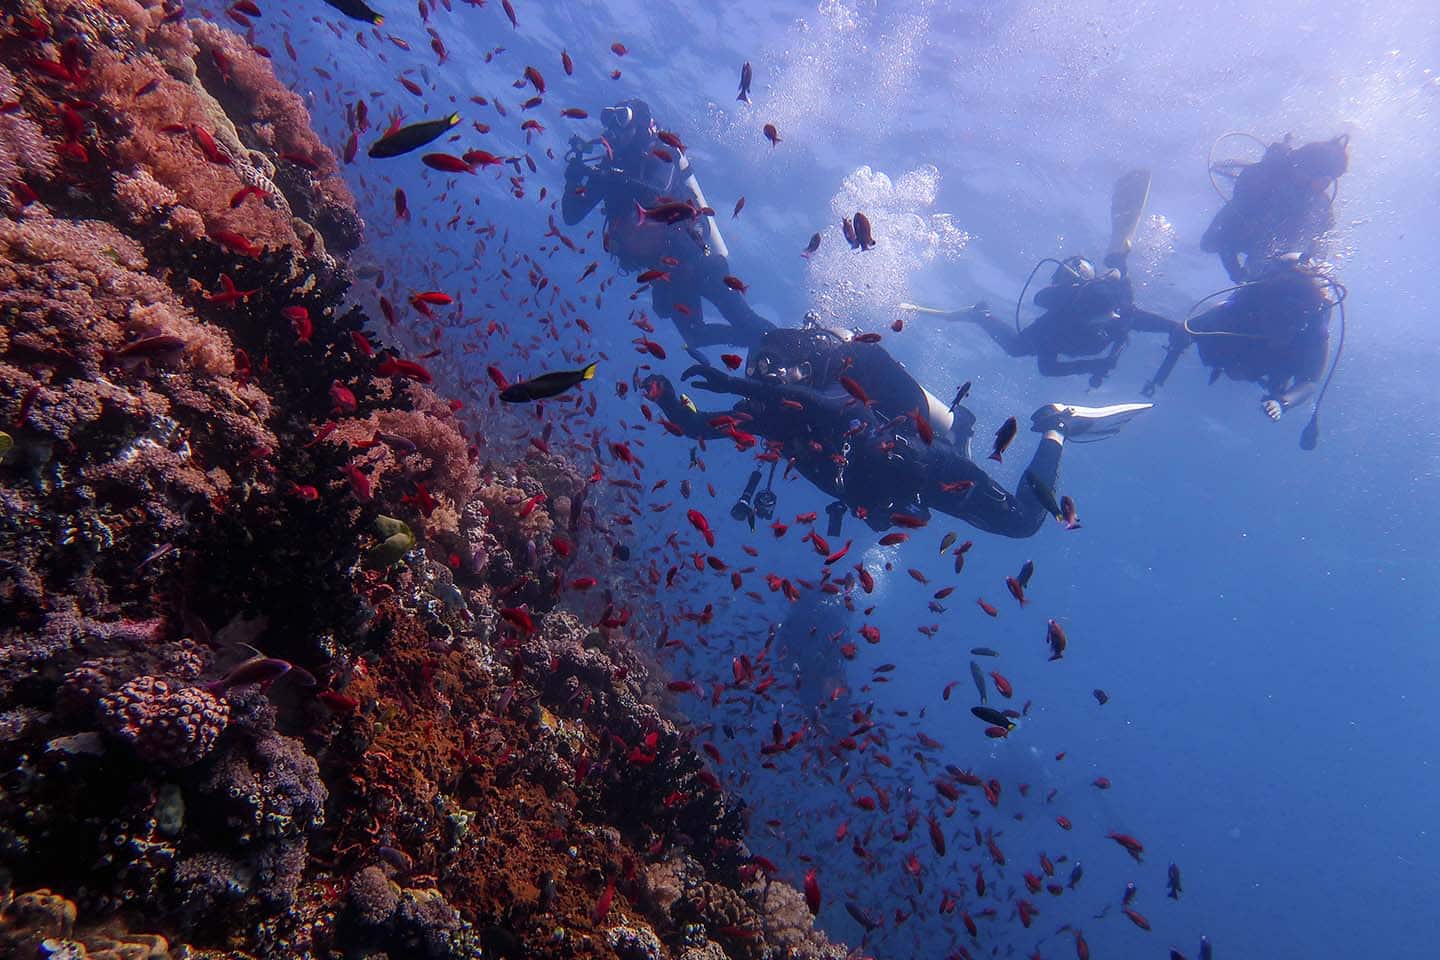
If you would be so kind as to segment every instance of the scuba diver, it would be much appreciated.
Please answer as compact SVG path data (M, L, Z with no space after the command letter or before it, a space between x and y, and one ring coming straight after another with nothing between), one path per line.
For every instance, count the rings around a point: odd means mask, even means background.
M1268 146L1261 161L1248 164L1233 161L1210 165L1211 179L1216 173L1234 180L1232 192L1205 232L1200 243L1205 252L1218 254L1233 283L1253 278L1272 257L1297 252L1309 260L1316 255L1319 239L1334 226L1333 201L1339 178L1348 170L1348 135L1344 134L1327 141L1317 141L1292 149L1290 137Z
M641 388L676 430L694 438L731 437L743 448L764 437L773 452L835 501L827 508L829 536L837 536L846 511L864 520L873 530L924 524L932 509L957 517L985 531L1016 539L1037 533L1047 514L1060 515L1054 492L1063 444L1067 438L1100 439L1151 405L1143 402L1097 409L1049 403L1032 414L1032 429L1044 436L1015 493L1006 492L969 457L968 440L974 417L960 407L948 422L937 415L945 406L924 407L928 394L881 346L861 343L829 329L809 328L772 330L749 352L743 378L697 364L681 374L704 390L740 396L741 400L729 411L701 411L677 395L668 379L652 374ZM758 502L754 475L747 493ZM773 514L774 500L765 505Z
M1112 236L1105 260L1106 271L1100 273L1085 257L1073 256L1061 262L1048 257L1037 263L1027 279L1015 311L1014 327L993 315L983 302L967 310L944 312L905 304L901 307L980 325L996 344L1012 357L1036 356L1041 376L1089 375L1089 387L1098 388L1114 368L1133 331L1169 334L1171 351L1182 350L1187 340L1180 325L1136 306L1126 264L1148 196L1151 175L1145 171L1132 171L1117 181L1112 196ZM1022 328L1019 311L1035 274L1048 262L1057 266L1048 285L1037 292L1032 301L1045 312Z
M1301 435L1301 448L1314 449L1318 440L1318 411L1344 348L1344 286L1307 264L1297 253L1270 261L1257 278L1208 296L1195 306L1228 293L1226 300L1185 322L1186 331L1196 339L1201 361L1210 368L1210 384L1222 376L1259 384L1266 391L1260 407L1273 422L1315 395L1312 415ZM1334 307L1340 306L1340 338L1328 375L1325 370L1329 349L1328 320Z
M689 349L720 344L749 345L774 325L751 309L741 292L726 285L728 251L684 151L661 141L648 104L633 98L601 110L602 136L588 142L572 136L565 174L562 214L567 225L577 224L599 204L604 204L606 250L615 256L623 270L658 272L650 286L654 312L675 322ZM702 298L718 309L726 322L706 324L703 317Z
M791 682L786 685L794 694L784 694L782 707L792 707L803 717L812 718L838 699L846 685L846 666L838 645L851 631L853 604L843 595L806 590L790 608L783 622L777 625L773 634L774 655L778 673Z

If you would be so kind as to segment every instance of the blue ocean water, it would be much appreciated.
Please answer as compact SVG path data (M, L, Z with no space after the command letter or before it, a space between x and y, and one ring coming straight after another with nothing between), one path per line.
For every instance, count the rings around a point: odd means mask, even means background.
M663 655L674 677L725 679L733 653L756 655L789 607L760 577L818 578L820 560L794 529L783 541L726 519L751 457L712 442L702 472L685 469L690 444L644 423L638 398L614 394L641 361L674 378L689 362L672 327L655 321L666 362L635 354L630 279L577 306L594 338L552 337L549 299L524 302L533 265L569 298L595 290L574 281L592 259L610 276L597 218L566 232L583 254L545 237L567 135L595 129L558 113L640 96L682 137L757 310L785 326L817 308L839 325L885 332L885 345L939 396L971 379L982 444L999 422L1053 399L1091 403L1135 400L1163 345L1139 334L1104 388L1038 377L1033 361L1007 358L972 327L914 318L892 335L899 300L949 307L985 300L1008 313L1035 259L1104 249L1110 184L1133 166L1153 172L1152 196L1133 260L1140 304L1174 317L1228 281L1198 240L1219 202L1205 175L1211 142L1232 129L1269 140L1351 134L1351 171L1341 180L1333 261L1349 292L1347 342L1312 453L1298 449L1302 410L1270 424L1253 386L1207 379L1192 353L1148 412L1113 441L1066 450L1062 489L1077 498L1084 527L1008 542L941 519L890 550L853 520L841 536L880 578L869 617L883 638L847 665L850 709L871 705L893 767L857 756L844 783L889 792L893 813L864 813L811 745L764 768L757 750L778 714L789 731L805 721L775 705L676 703L728 756L723 778L752 805L752 842L797 884L812 859L827 893L820 922L839 939L861 941L847 899L886 917L866 943L877 956L944 956L966 940L956 918L937 912L942 890L973 886L965 809L948 822L949 856L936 857L920 827L896 841L905 808L930 809L937 762L971 768L1004 784L999 808L971 800L1010 858L1002 888L1037 868L1039 851L1084 861L1086 877L1072 894L1034 897L1041 915L1023 931L1002 894L980 940L985 952L1072 956L1066 925L1083 929L1094 957L1192 955L1203 932L1223 957L1434 956L1425 919L1440 892L1432 814L1439 784L1431 747L1440 738L1436 481L1433 290L1440 134L1440 53L1430 4L1021 2L1000 8L935 2L515 3L517 29L495 3L433 10L428 21L449 51L441 65L412 6L377 4L409 52L319 5L266 19L256 30L338 151L347 137L343 104L366 98L373 116L463 114L461 146L535 159L518 199L505 172L446 178L417 164L358 160L346 169L371 226L361 261L384 267L393 287L463 292L467 314L505 324L501 334L451 330L439 343L445 386L482 410L492 392L484 367L534 374L600 355L597 417L572 426L635 445L650 503L678 502L613 533L633 546L638 572L673 530L689 536L675 488L688 477L720 538L715 552L767 598L760 606L731 589L728 573L687 573L675 591L637 591L637 637L657 638L668 618L714 604L714 624L669 623L690 649ZM1007 741L986 741L970 716L969 647L989 644L1031 712ZM491 449L519 451L538 423L529 412L482 415ZM838 219L857 208L870 213L879 246L857 255L840 243ZM799 479L779 484L779 517L823 509L825 499ZM513 82L533 63L549 81L545 105L523 114ZM1002 584L1027 559L1037 564L1029 607L1017 609ZM958 577L937 544L947 530L977 541ZM1072 647L1062 663L1045 661L1045 620L1064 621ZM995 476L1012 487L1034 440L1025 433ZM1118 913L1127 880L1154 932L1138 930ZM914 758L916 729L944 743L925 773ZM832 710L809 728L817 744L850 732ZM1145 841L1143 866L1104 837L1114 830ZM734 101L741 62L754 64L753 105ZM833 834L846 819L873 855L863 860ZM1183 899L1163 897L1167 863L1184 870ZM394 188L406 190L413 220L394 219ZM954 583L944 614L926 609L933 591ZM825 238L813 262L797 255L815 230ZM532 115L547 128L527 142L519 123ZM921 861L923 893L903 862L912 851ZM1002 608L993 622L972 601L979 595ZM423 86L417 98L397 84L401 72ZM299 59L283 55L278 32L288 31ZM783 139L772 148L760 131L773 122ZM416 328L416 352L437 344Z

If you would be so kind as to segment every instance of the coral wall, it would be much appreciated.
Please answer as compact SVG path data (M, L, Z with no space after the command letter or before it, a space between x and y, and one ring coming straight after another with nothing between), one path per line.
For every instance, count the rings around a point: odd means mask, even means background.
M72 956L734 957L843 955L814 930L800 894L768 878L745 848L743 815L676 726L653 707L660 689L629 645L627 618L609 610L592 626L557 604L568 560L556 537L585 537L581 507L589 481L558 456L481 465L447 402L421 383L379 374L388 351L362 311L345 306L346 256L364 230L331 151L313 134L304 105L240 36L155 3L27 0L0 13L0 519L0 949L12 956Z

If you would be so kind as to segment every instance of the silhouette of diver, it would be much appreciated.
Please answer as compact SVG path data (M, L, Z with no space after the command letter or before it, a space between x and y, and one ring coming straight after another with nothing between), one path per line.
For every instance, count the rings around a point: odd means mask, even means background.
M1147 171L1132 171L1117 182L1112 197L1112 238L1105 260L1106 270L1099 273L1085 257L1073 256L1059 262L1049 257L1036 264L1025 284L1026 291L1041 266L1053 262L1056 267L1048 285L1036 292L1033 302L1045 312L1022 328L1019 313L1025 291L1017 304L1014 326L994 316L983 302L967 310L942 313L947 319L977 323L1010 357L1037 356L1039 372L1045 376L1089 375L1089 386L1099 388L1115 366L1133 330L1169 334L1172 349L1188 342L1181 325L1135 306L1133 287L1125 267L1148 195L1150 179Z
M1325 141L1311 142L1297 148L1291 147L1291 137L1269 145L1260 161L1249 164L1230 162L1210 165L1211 175L1218 174L1234 179L1232 194L1215 216L1201 239L1202 250L1219 255L1233 283L1255 278L1275 256L1296 252L1306 259L1317 257L1320 238L1334 226L1333 191L1348 167L1348 134Z
M1187 321L1186 327L1196 340L1201 361L1209 368L1211 384L1222 376L1258 384L1266 391L1260 407L1272 421L1278 421L1284 413L1306 402L1320 390L1310 422L1302 433L1301 447L1313 450L1318 437L1318 408L1328 384L1343 350L1343 321L1340 343L1328 376L1325 371L1329 352L1329 319L1335 307L1344 303L1345 288L1293 255L1272 260L1255 279L1206 298L1229 294L1222 302Z
M1044 435L1015 493L1007 492L968 456L968 441L974 418L961 408L951 420L938 416L946 412L880 345L847 340L843 334L818 328L772 330L750 351L744 377L731 376L713 367L695 365L682 374L702 389L742 397L730 410L701 411L681 399L667 379L653 374L641 387L678 431L695 438L731 437L744 448L766 438L777 455L837 502L831 505L831 535L838 534L838 520L847 510L878 531L894 525L919 525L934 510L954 516L988 532L1021 539L1037 533L1047 514L1058 514L1054 493L1064 440L1075 435L1094 440L1108 435L1150 404L1128 404L1099 409L1049 403L1032 414L1032 429ZM869 403L860 402L852 387L864 393Z
M567 163L561 213L567 224L576 225L601 203L606 221L604 245L626 271L660 270L662 276L650 283L654 313L673 320L690 349L719 344L749 345L774 325L754 311L740 292L725 284L729 272L728 251L706 203L687 155L659 140L649 105L634 98L602 110L602 137L588 143L573 137ZM726 323L704 323L702 299L716 306ZM645 218L639 211L665 205L669 215Z

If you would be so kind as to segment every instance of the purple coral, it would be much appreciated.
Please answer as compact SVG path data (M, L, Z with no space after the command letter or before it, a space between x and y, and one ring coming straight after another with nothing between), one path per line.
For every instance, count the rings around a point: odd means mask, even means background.
M175 687L160 677L140 676L99 700L99 713L102 725L112 735L128 742L142 758L165 766L182 767L195 763L210 752L228 723L230 710L227 702L198 687Z

